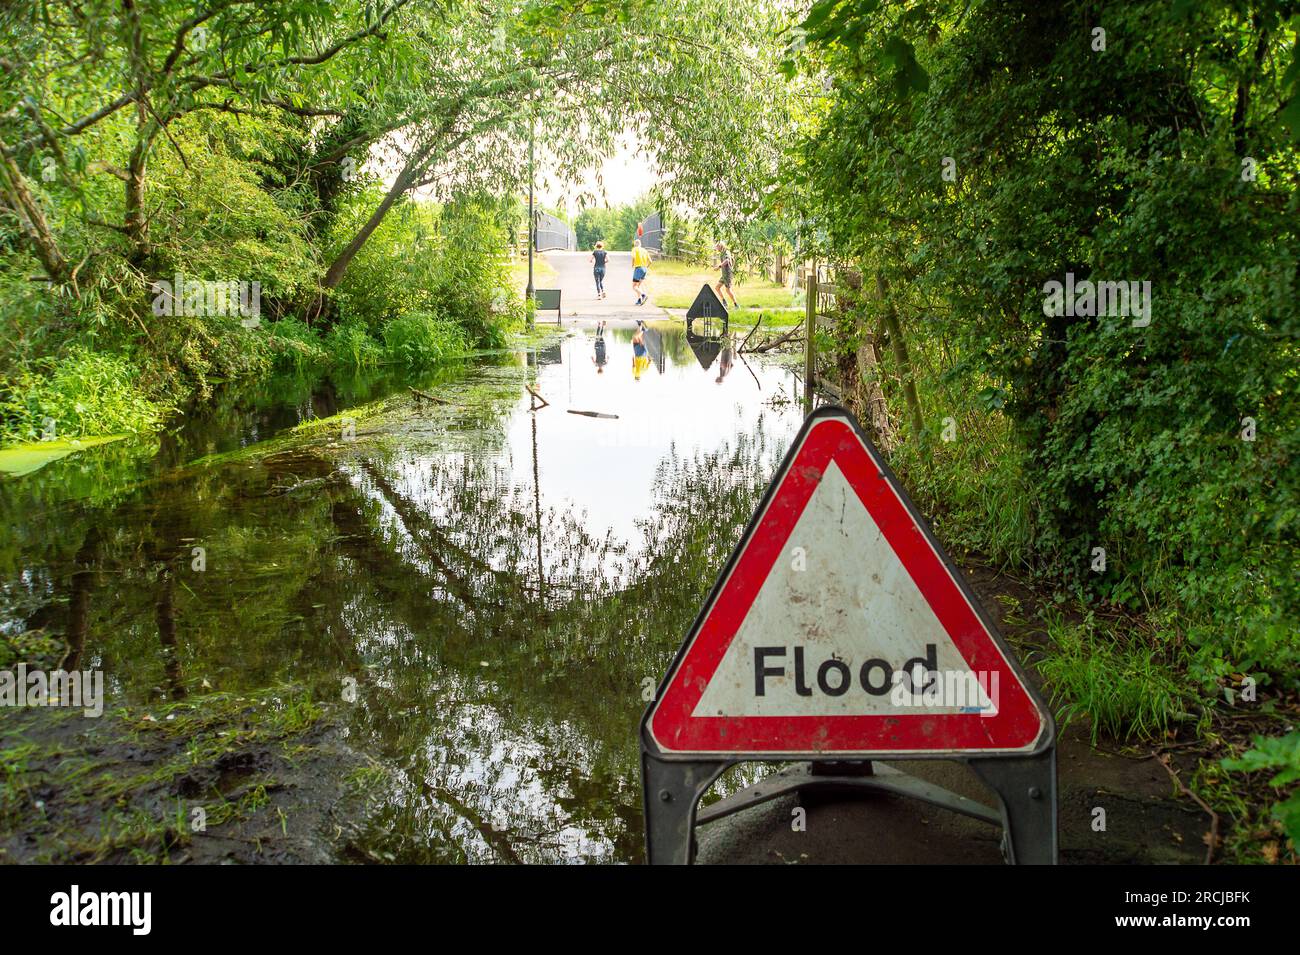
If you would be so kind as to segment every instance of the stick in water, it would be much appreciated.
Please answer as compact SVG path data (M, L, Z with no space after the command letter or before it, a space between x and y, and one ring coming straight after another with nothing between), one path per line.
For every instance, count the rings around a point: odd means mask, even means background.
M549 405L549 402L534 390L532 386L525 384L526 389L532 397L532 398L541 403L536 409L539 410Z
M617 420L619 416L615 414L602 413L598 412L569 409L567 413L596 418Z

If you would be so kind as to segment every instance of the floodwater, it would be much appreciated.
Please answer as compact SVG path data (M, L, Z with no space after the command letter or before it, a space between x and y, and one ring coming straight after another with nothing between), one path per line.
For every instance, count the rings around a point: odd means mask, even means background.
M638 726L645 687L658 681L802 419L795 376L778 365L740 357L720 342L688 341L680 326L652 331L645 360L634 358L631 329L610 329L601 355L588 328L550 347L490 356L416 380L379 376L329 380L277 379L221 393L168 434L72 456L25 478L0 483L0 625L8 634L44 629L72 647L64 666L104 670L108 710L213 690L239 692L296 682L342 721L349 744L387 768L389 784L361 835L370 857L412 862L639 861L642 857ZM239 453L310 418L326 417L386 394L403 394L408 383L458 404L434 427L414 403L359 453L335 459L290 447L265 458ZM551 404L533 412L525 381ZM341 701L349 679L357 685L356 702Z

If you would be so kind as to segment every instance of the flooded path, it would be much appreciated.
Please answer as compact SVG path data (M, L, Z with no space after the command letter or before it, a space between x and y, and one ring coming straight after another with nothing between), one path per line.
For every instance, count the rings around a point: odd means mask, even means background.
M722 343L689 342L681 328L664 324L648 334L648 361L634 362L631 328L611 328L599 353L590 327L546 346L483 359L412 384L443 399L432 408L407 397L401 380L295 384L286 398L274 383L233 394L213 414L194 416L156 441L78 455L0 487L0 516L9 530L0 553L0 627L37 647L43 634L67 645L63 666L103 669L109 712L213 692L248 693L289 683L303 688L344 726L348 746L369 758L383 789L353 840L363 858L402 861L640 861L642 841L637 733L645 685L661 675L801 420L794 376L773 363L745 362ZM390 392L383 416L326 421L310 439L284 436L299 421L326 417ZM551 404L532 413L526 382Z

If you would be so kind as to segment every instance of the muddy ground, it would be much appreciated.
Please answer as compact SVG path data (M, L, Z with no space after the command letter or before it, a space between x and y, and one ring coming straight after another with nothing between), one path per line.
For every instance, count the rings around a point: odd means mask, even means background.
M367 860L351 843L375 772L365 759L348 747L339 728L309 704L303 706L288 689L262 695L233 697L218 693L167 706L164 713L114 712L90 721L75 711L29 710L6 714L3 785L0 789L0 862L274 864Z

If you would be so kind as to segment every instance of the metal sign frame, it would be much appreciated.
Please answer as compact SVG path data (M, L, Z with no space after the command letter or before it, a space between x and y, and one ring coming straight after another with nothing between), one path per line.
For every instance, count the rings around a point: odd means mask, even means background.
M711 285L705 283L698 292L687 312L686 318L688 326L696 319L703 319L707 321L717 318L725 322L730 318L728 310Z
M833 753L763 752L701 755L673 753L660 748L650 731L650 720L691 645L783 481L772 479L733 551L661 681L640 723L647 861L652 864L690 864L695 854L694 828L791 791L830 787L885 791L908 796L1003 827L1004 856L1012 863L1055 864L1058 859L1056 752L1056 727L1050 708L1046 706L965 580L901 485L852 414L840 406L826 405L810 413L777 470L778 479L787 475L809 431L823 417L845 418L881 470L881 476L896 489L904 506L950 574L1011 671L1044 718L1044 728L1032 749L1020 752L945 752L837 751ZM999 812L896 770L874 766L872 760L957 760L969 766L997 797ZM775 775L706 809L697 819L698 801L725 769L742 762L799 762L797 769ZM859 764L856 772L818 771L847 762Z

